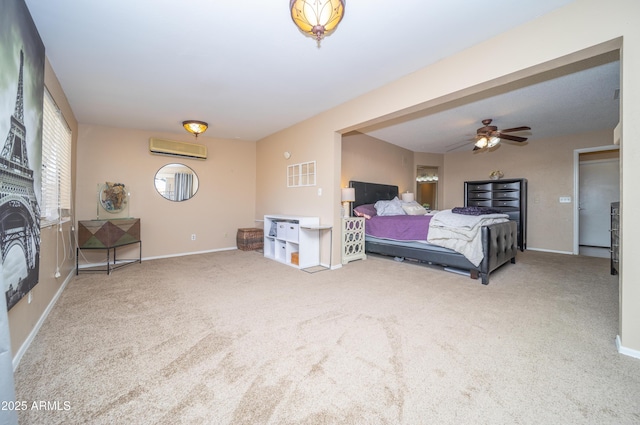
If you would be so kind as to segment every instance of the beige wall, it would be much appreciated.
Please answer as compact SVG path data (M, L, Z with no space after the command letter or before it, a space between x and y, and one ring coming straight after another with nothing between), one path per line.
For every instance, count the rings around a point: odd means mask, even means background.
M330 223L339 223L339 191L341 184L341 142L338 133L346 133L393 118L431 108L579 61L619 49L621 53L621 96L622 242L620 283L621 295L620 337L622 346L640 352L640 286L634 278L640 273L640 264L633 261L640 253L640 242L634 235L640 234L640 223L625 219L640 208L640 197L634 189L640 169L634 167L640 157L640 120L635 119L640 113L640 28L637 18L640 14L640 2L633 0L577 0L564 7L413 73L396 81L259 141L257 164L259 176L257 206L258 211L276 210L306 212ZM272 191L269 186L283 177L268 166L282 155L284 146L293 146L305 153L324 158L330 162L322 164L323 182L326 197L312 199L310 195L296 196L291 192L280 192L268 199L260 194ZM510 57L498 66L468 66L486 61L487 51L498 57ZM339 253L339 238L334 238L334 259Z
M414 152L360 133L351 133L342 137L342 156L341 187L347 187L350 180L398 185L399 192L415 192L415 178L416 170L414 166Z
M103 184L107 181L125 183L131 192L129 215L141 219L142 258L154 258L230 248L235 248L237 228L254 227L256 166L255 157L255 143L236 140L216 139L200 136L197 142L208 146L208 158L204 161L149 154L148 140L151 136L194 143L194 138L187 133L174 134L96 126L80 125L78 147L76 220L90 220L96 218L96 192L98 184ZM199 180L199 190L189 201L173 202L162 198L154 188L154 174L164 165L177 162L187 165L195 171ZM84 250L83 254L91 263L91 251ZM191 240L191 234L196 234L196 241Z
M485 180L489 178L489 172L500 169L506 178L526 178L528 182L528 199L527 248L569 253L573 252L573 223L574 213L573 204L559 203L559 196L569 196L573 198L574 168L574 149L613 145L613 129L609 130L549 139L535 140L525 145L518 145L503 143L494 151L466 151L447 154L445 158L445 178L444 209L464 205L464 180Z
M277 214L319 217L321 225L333 225L333 231L336 237L340 228L335 225L339 222L341 213L340 194L340 167L335 165L340 163L340 154L341 136L336 131L326 129L331 127L329 122L320 117L311 122L306 121L256 143L256 170L257 176L256 199L256 218L260 219L269 214ZM308 161L316 161L316 186L300 187L287 187L286 175L288 166ZM339 238L333 238L334 244L330 246L330 236L324 231L321 240L321 256L325 264L330 253L334 265L341 262L339 255ZM283 157L284 152L290 152L291 156L288 160Z
M72 245L74 236L71 232L71 222L61 225L61 230L56 226L41 229L39 282L31 291L31 303L28 302L28 297L23 297L8 313L12 352L14 357L19 351L23 352L25 343L42 318L45 311L64 283L70 279L73 274L75 263L75 250ZM72 163L72 182L75 178L76 170L75 161L77 138L77 122L54 72L48 60L45 60L45 84L62 113L73 134ZM56 278L56 271L60 272L60 277Z

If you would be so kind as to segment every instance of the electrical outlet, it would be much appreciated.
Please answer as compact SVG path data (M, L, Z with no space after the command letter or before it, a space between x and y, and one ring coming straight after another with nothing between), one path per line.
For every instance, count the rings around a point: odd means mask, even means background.
M318 194L318 196L322 196L322 188L318 188L317 192Z
M196 234L192 234L191 236L191 240L194 241L196 240Z
M32 292L30 292L32 291L28 292L28 303L29 305L32 301Z

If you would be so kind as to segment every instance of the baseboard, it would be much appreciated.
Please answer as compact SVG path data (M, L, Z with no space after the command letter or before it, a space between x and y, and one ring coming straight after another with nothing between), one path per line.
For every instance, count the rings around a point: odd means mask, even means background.
M207 253L220 252L224 251L237 250L237 247L233 246L235 247L231 247L216 249L200 251L181 253L166 255L150 257L143 257L141 261L146 261L151 260L178 257L193 255L203 254Z
M552 253L563 254L570 255L574 255L573 252L567 251L552 250L546 249L536 248L528 247L525 249L532 251L536 251Z
M640 359L640 351L631 349L626 347L622 346L620 337L618 334L616 337L616 346L619 353L631 357Z
M338 263L331 266L328 264L321 264L324 266L330 269L331 270L336 270L342 268L342 264L340 263Z
M67 285L75 274L75 269L72 269L54 296L28 336L16 353L12 360L13 370L15 372L23 356L36 336L44 322Z

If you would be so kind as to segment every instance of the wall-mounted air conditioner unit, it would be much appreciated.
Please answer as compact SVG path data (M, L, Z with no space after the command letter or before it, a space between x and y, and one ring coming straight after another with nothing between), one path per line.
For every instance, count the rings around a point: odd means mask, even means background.
M152 154L162 155L186 158L204 160L207 158L207 147L203 145L182 142L156 138L153 137L149 139L149 149Z

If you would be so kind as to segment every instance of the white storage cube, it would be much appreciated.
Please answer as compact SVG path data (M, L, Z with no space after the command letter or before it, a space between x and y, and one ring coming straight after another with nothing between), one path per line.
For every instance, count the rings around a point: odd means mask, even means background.
M286 239L287 235L287 224L289 223L282 221L278 222L277 223L277 238L280 239Z
M282 262L285 262L287 258L287 253L286 242L282 241L276 241L276 246L275 259Z
M291 223L287 223L286 238L288 241L295 242L297 243L299 238L299 224L296 222L289 222Z

